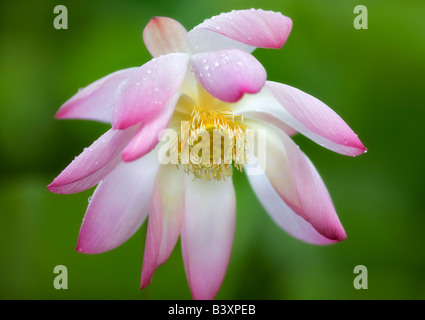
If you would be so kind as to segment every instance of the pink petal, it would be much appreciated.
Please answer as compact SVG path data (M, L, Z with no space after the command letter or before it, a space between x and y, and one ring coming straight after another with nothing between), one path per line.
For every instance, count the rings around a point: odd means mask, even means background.
M189 49L187 45L187 31L180 23L173 19L165 17L153 17L144 29L143 34L144 43L151 54L155 57L166 54L180 52L189 53Z
M230 102L234 102L240 99L244 93L255 93L261 90L265 83L267 76L265 69L251 54L235 49L221 50L196 54L191 57L192 68L203 87L213 96L223 101Z
M47 187L51 192L65 194L74 193L86 190L94 186L114 169L121 160L121 152L137 131L137 126L122 130L109 130L93 143L89 148L85 148L83 152L71 162L51 184Z
M222 35L216 32L205 29L198 28L189 32L187 36L188 38L188 44L192 53L199 53L219 50L222 49L236 49L245 51L250 53L256 49L255 47L242 43Z
M189 56L183 53L172 53L151 60L136 70L120 88L115 100L112 123L114 128L123 129L138 123L151 120L160 113L166 107L168 102L177 91L182 83L186 73Z
M180 97L180 94L176 94L165 106L161 112L157 117L153 119L149 122L142 124L135 136L133 138L124 150L121 158L125 161L132 161L142 156L150 151L155 148L161 136L161 131L167 127L173 114L175 106Z
M292 28L292 20L278 12L250 9L252 10L241 10L224 13L207 20L197 26L188 33L189 43L194 52L199 52L217 49L236 48L241 49L240 47L234 46L229 46L230 42L217 41L219 37L214 37L210 39L209 35L215 33L252 47L274 48L276 49L281 48L286 41ZM210 33L202 32L204 30L210 31Z
M77 251L91 254L104 252L115 248L123 243L135 233L144 221L148 213L149 205L154 181L159 164L156 153L153 152L138 160L130 163L121 162L112 173L107 176L97 187L90 202L82 224L77 245Z
M235 116L243 116L244 119L260 120L265 123L274 125L287 134L291 136L297 133L297 131L282 121L281 118L286 119L282 113L282 108L278 102L263 88L261 91L255 94L250 94L244 95L242 99L231 105L231 108Z
M342 241L346 239L346 234L338 217L327 189L324 183L316 169L309 159L299 149L286 135L287 141L291 141L291 146L285 145L287 149L291 168L293 172L295 187L298 194L303 212L302 217L312 224L317 231L325 237L331 240Z
M126 80L137 68L131 68L123 70L117 71L102 78L96 81L83 89L81 89L70 99L62 105L55 116L56 118L87 119L110 123L112 116L112 105L115 94L122 82Z
M180 234L184 208L184 182L185 174L183 170L177 170L175 166L171 165L161 166L157 175L151 200L150 212L148 226L141 280L141 287L142 289L150 283L154 272L156 268L166 261L174 248Z
M357 136L345 122L331 109L319 100L293 87L275 82L267 81L266 87L268 91L279 103L284 108L279 108L274 104L263 104L264 112L269 113L273 113L273 116L305 135L314 141L333 151L346 155L355 156L365 152L366 149Z
M339 220L328 192L319 174L311 162L293 141L284 133L269 127L267 130L266 163L265 172L272 186L283 201L294 211L308 222L323 236L330 240L343 241L346 237L345 232Z
M281 228L294 237L305 242L313 244L322 245L333 243L336 241L330 240L324 237L313 228L311 224L293 211L280 197L273 187L265 174L261 175L247 175L249 181L253 189L264 208L269 213L272 218Z
M193 299L213 299L219 290L227 269L233 241L235 217L235 197L232 180L218 181L214 180L210 181L198 180L192 181L192 177L188 177L186 185L185 208L181 241L186 272Z

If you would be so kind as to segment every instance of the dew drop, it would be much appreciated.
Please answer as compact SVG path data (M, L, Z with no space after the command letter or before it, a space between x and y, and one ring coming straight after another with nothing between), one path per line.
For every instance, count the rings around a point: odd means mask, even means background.
M214 64L215 67L218 67L220 65L218 61L217 60Z
M152 72L152 70L148 69L146 72L149 74L153 73Z
M88 203L90 203L92 199L92 197L91 195L88 199Z

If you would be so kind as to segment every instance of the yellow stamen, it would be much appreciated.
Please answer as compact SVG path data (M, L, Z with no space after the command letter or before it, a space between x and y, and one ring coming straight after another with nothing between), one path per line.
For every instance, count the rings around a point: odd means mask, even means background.
M234 116L231 110L227 109L216 111L200 107L195 107L192 112L189 121L182 123L178 145L179 163L183 165L186 172L193 174L195 178L210 180L212 179L221 180L232 175L232 165L241 171L244 163L246 163L245 136L246 126L242 124L243 120L243 116Z

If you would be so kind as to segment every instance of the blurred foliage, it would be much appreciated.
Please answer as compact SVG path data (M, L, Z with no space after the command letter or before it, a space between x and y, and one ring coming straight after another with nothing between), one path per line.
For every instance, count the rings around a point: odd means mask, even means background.
M152 16L169 16L181 22L188 30L207 18L222 12L253 7L279 11L293 19L294 28L282 50L257 49L253 54L265 65L269 79L295 86L326 102L358 133L370 152L357 158L349 158L322 148L300 135L294 139L313 161L327 185L348 236L347 241L331 246L321 247L305 244L288 236L274 224L260 205L242 173L234 176L237 199L237 222L233 252L227 274L217 299L425 299L424 200L424 140L425 8L424 1L283 0L147 1L20 1L1 1L0 8L0 104L0 299L190 299L179 243L167 263L158 269L150 286L143 291L139 290L146 224L125 244L107 253L96 255L84 255L74 251L79 229L92 190L72 195L50 194L45 187L71 160L108 128L105 124L86 121L58 121L53 118L58 107L80 88L113 71L145 63L150 57L142 41L141 32ZM369 30L356 30L353 26L353 7L359 4L367 5L369 13ZM369 269L369 290L353 289L353 268L361 263ZM69 290L55 290L53 268L60 264L67 265L69 273ZM69 30L55 30L53 8L58 4L67 5L69 17Z

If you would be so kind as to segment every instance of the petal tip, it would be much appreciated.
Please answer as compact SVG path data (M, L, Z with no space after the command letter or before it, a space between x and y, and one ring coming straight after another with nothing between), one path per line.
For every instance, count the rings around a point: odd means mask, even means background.
M346 240L347 236L345 231L343 228L342 230L338 236L336 240L338 241L336 242L341 242L345 240Z
M61 119L66 117L66 111L64 109L60 108L56 113L54 116L55 119Z
M94 249L96 248L91 248L90 250L90 246L83 246L81 242L83 241L79 238L77 245L75 250L80 253L87 254L96 254L104 252L105 251L100 251Z
M79 243L80 242L78 242L75 250L80 253L87 253Z
M46 187L48 191L53 192L54 186L54 181L52 182Z
M336 242L340 242L344 241L347 237L346 233L342 225L340 225L336 227L336 231L335 229L332 233L333 234L325 235L328 239L333 240Z
M140 290L142 290L146 288L151 283L152 279L152 277L151 277L147 279L142 279L140 287Z
M363 145L361 141L357 139L358 140L356 144L356 145L353 146L354 150L353 155L352 153L353 157L354 157L367 153L368 149Z
M123 161L124 162L131 162L138 159L144 155L139 155L133 152L131 151L133 150L124 150L121 156L121 158Z
M57 178L56 178L46 187L47 189L47 190L53 193L60 194L66 194L66 192L60 188L63 185L57 182Z
M272 45L269 47L272 49L281 49L286 42L289 37L290 34L293 26L293 22L292 19L282 14L283 17L285 22L284 25L284 29L282 33L283 34L280 38L276 38L274 46Z

